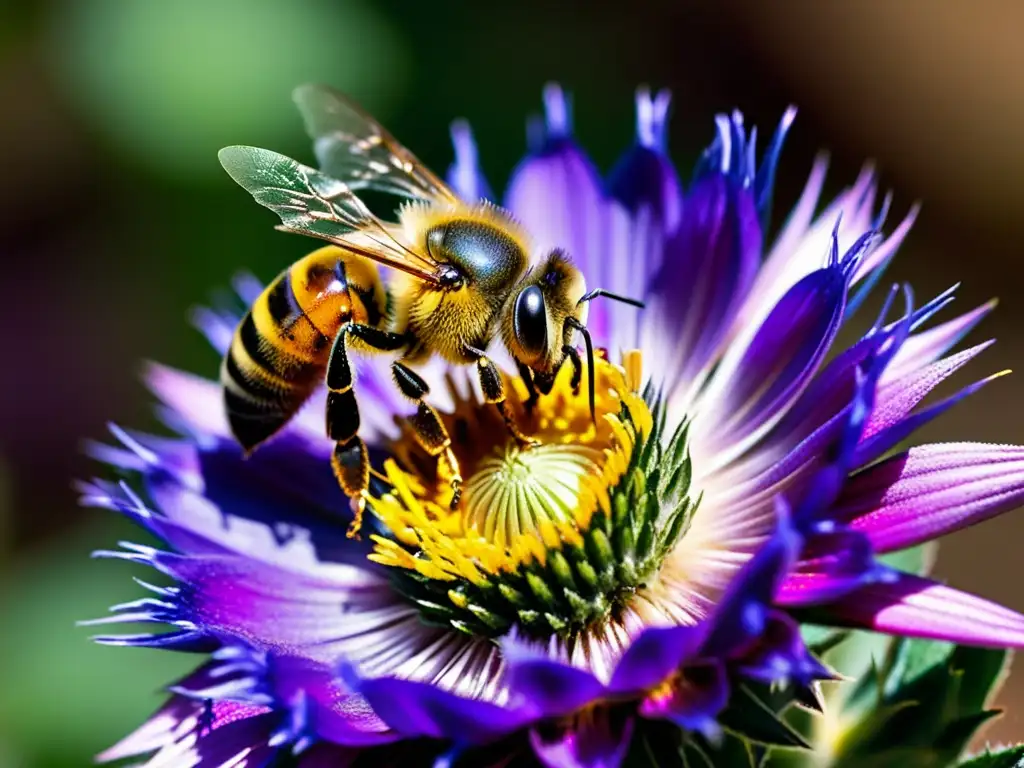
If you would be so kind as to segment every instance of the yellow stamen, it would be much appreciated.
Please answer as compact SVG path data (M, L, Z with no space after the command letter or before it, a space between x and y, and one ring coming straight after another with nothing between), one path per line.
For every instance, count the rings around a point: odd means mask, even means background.
M642 385L642 356L640 350L634 349L623 352L623 366L625 370L625 378L627 386L632 392L639 392Z
M402 468L392 459L384 464L392 491L369 502L374 513L390 531L393 539L374 537L373 562L415 572L426 578L444 581L465 580L477 586L486 586L494 574L517 571L529 562L545 563L549 552L581 544L595 512L610 508L609 488L614 487L628 468L634 445L651 431L653 422L646 403L636 393L625 370L599 359L595 368L597 379L596 424L590 415L586 382L574 392L568 365L560 372L550 395L542 397L529 417L520 409L522 431L540 444L523 450L503 431L481 429L479 423L463 423L467 429L492 438L491 446L474 444L477 454L459 458L468 471L462 508L453 512L443 497L444 484ZM459 419L490 419L491 405L456 403ZM633 384L639 382L639 352L630 356ZM525 386L518 379L509 386L526 399ZM447 597L457 606L466 598L450 589ZM411 455L399 445L396 455ZM620 416L623 406L630 418Z

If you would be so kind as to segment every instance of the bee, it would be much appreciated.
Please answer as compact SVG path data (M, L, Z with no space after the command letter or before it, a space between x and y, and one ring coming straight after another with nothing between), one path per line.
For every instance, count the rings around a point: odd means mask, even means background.
M330 243L294 263L269 284L241 320L220 369L229 428L247 455L278 432L322 383L327 383L326 431L334 446L330 463L342 489L351 500L356 515L348 535L357 535L369 487L370 464L366 446L359 436L360 419L349 353L395 353L391 367L397 388L417 406L409 420L418 443L439 462L451 490L452 509L460 502L462 479L450 439L436 410L426 400L429 386L412 367L436 354L453 364L475 365L485 400L498 408L511 434L525 447L532 442L520 432L508 408L501 373L486 351L493 338L501 337L529 391L528 407L552 388L556 374L567 359L573 367L572 386L579 389L583 364L572 336L582 333L591 371L595 351L586 327L587 301L600 295L643 305L601 290L587 293L583 275L559 249L533 260L527 233L506 211L490 203L464 201L364 111L342 95L322 86L301 86L294 94L322 167L318 170L269 150L238 145L221 150L219 160L229 175L261 204L280 216L279 230L311 236ZM405 197L394 223L375 216L356 193L364 189ZM588 375L590 403L594 410L594 380Z

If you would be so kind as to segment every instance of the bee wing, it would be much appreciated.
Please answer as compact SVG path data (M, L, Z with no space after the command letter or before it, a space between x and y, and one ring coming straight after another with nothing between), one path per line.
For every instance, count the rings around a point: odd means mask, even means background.
M295 89L293 97L302 115L307 132L314 142L314 150L321 168L326 173L344 181L353 189L366 189L424 200L453 202L457 200L455 193L373 118L345 96L323 85L304 85Z
M412 250L393 235L387 226L376 217L355 194L351 186L283 155L266 149L244 146L231 146L221 150L218 156L222 165L231 177L252 195L257 202L276 213L281 219L280 229L325 240L385 265L410 274L425 282L438 284L437 262Z

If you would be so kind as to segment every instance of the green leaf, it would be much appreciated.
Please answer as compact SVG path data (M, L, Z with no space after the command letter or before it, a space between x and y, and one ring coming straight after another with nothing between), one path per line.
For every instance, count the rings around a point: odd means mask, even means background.
M897 696L900 687L918 679L929 670L945 661L954 652L955 647L952 643L904 639L894 640L886 671L883 691L886 697Z
M928 574L931 570L936 558L938 546L932 542L912 548L879 556L877 560L895 569L921 576Z
M718 718L721 725L736 734L762 744L775 746L811 748L802 736L782 719L780 711L769 704L769 696L755 690L752 686L742 684L737 687L730 700L729 706Z
M699 735L690 735L680 752L683 762L693 768L697 766L708 766L708 768L760 768L766 749L734 733L725 732L717 742L711 743ZM657 764L654 768L662 768L662 764Z
M984 754L974 756L959 764L959 768L1024 768L1024 744L1019 745L996 751L987 750Z
M634 736L622 768L685 768L683 753L684 732L672 722L639 718L635 722Z
M992 690L1002 677L1007 654L1003 651L963 647L920 640L899 640L894 643L882 669L882 702L868 710L842 738L834 768L852 768L867 765L883 765L882 756L895 760L894 754L908 750L916 755L908 765L946 765L957 758L978 728L997 712L984 708Z
M842 766L846 768L858 764L865 754L871 755L884 750L877 745L887 743L880 735L884 732L888 724L904 710L916 707L916 702L906 701L876 707L868 711L866 715L857 721L842 737L834 766Z
M949 764L961 755L967 747L971 739L982 725L1001 714L1001 710L993 709L975 713L959 719L949 724L935 743L934 749L941 764Z
M806 624L801 627L801 634L807 648L816 656L820 657L825 655L851 637L852 633L847 630L842 630L818 625Z

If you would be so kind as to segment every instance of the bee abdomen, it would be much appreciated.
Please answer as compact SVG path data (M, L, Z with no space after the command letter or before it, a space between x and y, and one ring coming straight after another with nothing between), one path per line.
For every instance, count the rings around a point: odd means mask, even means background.
M234 435L246 451L250 451L281 429L309 397L323 377L331 340L318 330L300 306L294 294L290 272L286 271L269 285L240 323L222 367L221 375L229 424Z

